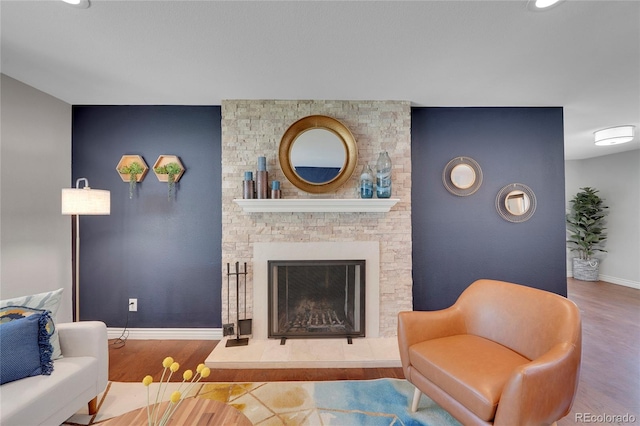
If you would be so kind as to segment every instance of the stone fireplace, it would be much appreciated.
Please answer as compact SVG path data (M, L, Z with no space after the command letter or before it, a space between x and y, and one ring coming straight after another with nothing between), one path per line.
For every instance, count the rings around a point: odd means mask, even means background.
M365 310L366 337L390 337L396 334L398 311L412 309L411 184L411 116L410 103L403 101L318 101L274 100L225 100L222 105L222 263L247 262L250 266L247 278L248 298L247 302L248 316L253 319L253 339L268 339L268 260L289 260L366 259L366 279ZM352 131L358 147L358 166L351 180L333 193L319 195L309 194L297 189L287 181L278 163L278 144L287 127L298 119L313 114L323 114L340 120ZM365 164L375 165L378 153L387 150L393 163L393 197L401 200L387 213L328 212L318 213L268 212L246 213L233 200L242 197L242 183L244 171L256 171L258 156L266 156L269 181L280 180L283 198L355 198L359 174ZM223 303L223 319L235 317L235 295L231 292L231 312L227 312L227 304ZM227 288L223 286L222 300L227 301Z

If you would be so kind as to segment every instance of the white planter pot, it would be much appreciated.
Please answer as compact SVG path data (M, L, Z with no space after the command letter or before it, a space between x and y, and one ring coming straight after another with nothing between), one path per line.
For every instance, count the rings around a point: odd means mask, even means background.
M599 273L599 259L595 259L587 260L577 258L573 258L573 276L575 279L587 281L598 281Z

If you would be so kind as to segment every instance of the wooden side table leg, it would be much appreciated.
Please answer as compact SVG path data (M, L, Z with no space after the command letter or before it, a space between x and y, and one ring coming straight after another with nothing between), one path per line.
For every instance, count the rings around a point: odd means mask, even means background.
M90 401L89 400L88 407L88 411L90 415L92 415L96 414L97 410L97 401L98 397L97 396Z

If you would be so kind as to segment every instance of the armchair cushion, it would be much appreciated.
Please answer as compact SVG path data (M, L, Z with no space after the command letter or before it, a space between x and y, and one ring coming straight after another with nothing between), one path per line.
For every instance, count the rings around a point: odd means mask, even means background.
M529 362L529 360L506 347L481 337L470 335L456 335L423 342L415 345L409 349L410 362L425 377L464 405L482 420L487 421L493 419L503 389L515 368Z

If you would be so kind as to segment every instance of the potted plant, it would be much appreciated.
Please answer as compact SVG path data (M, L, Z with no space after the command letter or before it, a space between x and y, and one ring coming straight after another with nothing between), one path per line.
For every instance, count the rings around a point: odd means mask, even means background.
M137 180L137 176L145 171L142 165L137 162L132 162L132 163L124 166L118 169L118 172L122 174L129 175L129 198L132 199L135 191Z
M583 187L574 197L571 201L571 211L566 217L569 238L567 242L571 251L578 252L578 257L573 257L573 277L580 280L591 281L598 281L599 259L592 257L596 251L607 252L602 248L607 237L604 225L608 207L604 205L604 200L596 193L600 191L590 187Z
M177 162L171 162L153 169L158 174L164 174L168 175L168 199L171 200L174 190L176 180L176 176L182 172L182 168Z

